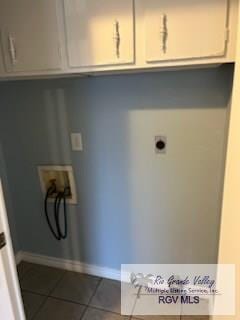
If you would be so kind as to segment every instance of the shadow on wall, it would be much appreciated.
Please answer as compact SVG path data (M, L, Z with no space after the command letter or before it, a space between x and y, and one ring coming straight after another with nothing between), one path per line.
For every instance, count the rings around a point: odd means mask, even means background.
M16 221L22 250L51 256L77 260L92 264L119 269L121 263L214 263L217 255L218 231L219 226L227 118L227 108L229 101L232 76L232 66L217 69L170 72L77 79L36 81L1 84L0 88L1 96L1 117L4 122L11 120L1 133ZM66 241L56 242L51 235L44 220L43 201L36 166L51 164L73 164L78 194L78 205L68 207L69 227L69 236ZM72 152L70 144L70 132L81 132L83 137L84 152ZM155 154L154 138L157 134L167 136L167 154Z

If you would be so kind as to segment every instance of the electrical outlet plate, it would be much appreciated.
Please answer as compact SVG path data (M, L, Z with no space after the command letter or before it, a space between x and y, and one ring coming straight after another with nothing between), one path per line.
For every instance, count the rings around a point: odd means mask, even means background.
M46 193L51 184L50 180L54 179L57 187L57 190L62 191L63 191L64 187L69 187L70 189L70 195L66 197L66 202L70 204L77 204L77 200L76 187L73 172L72 166L39 166L38 169L39 177L42 191L45 196L47 194ZM54 202L55 197L53 195L52 200L50 196L49 200Z

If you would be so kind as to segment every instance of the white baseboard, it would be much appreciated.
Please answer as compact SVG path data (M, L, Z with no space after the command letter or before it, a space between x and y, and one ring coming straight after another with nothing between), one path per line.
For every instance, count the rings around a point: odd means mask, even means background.
M18 264L23 260L27 262L39 264L51 267L54 267L66 270L71 271L79 272L101 277L116 280L121 280L121 273L119 270L103 267L87 264L77 261L58 258L35 254L29 252L19 251L16 255L16 263Z
M22 251L21 251L17 252L17 254L15 256L15 260L17 265L23 260L22 253Z

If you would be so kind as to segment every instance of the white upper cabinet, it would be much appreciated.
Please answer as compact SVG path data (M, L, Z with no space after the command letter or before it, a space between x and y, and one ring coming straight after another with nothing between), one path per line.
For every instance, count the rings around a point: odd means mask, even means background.
M0 20L1 38L4 56L5 65L8 72L25 72L45 70L53 70L61 68L60 48L57 9L57 0L0 0Z
M43 76L77 74L95 74L99 72L114 72L157 69L198 65L222 64L235 61L238 10L239 0L0 0L0 78L15 78L27 76Z
M149 63L164 61L190 59L220 57L224 56L226 52L227 29L228 5L228 0L148 0L144 2L145 10L145 34L146 62Z
M134 25L133 0L64 0L64 6L67 42L68 62L70 67L81 67L129 64L134 62Z

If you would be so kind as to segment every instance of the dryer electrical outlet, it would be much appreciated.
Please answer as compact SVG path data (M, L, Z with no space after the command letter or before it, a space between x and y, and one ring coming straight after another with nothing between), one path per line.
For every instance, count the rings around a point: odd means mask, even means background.
M39 176L40 180L41 188L44 195L45 196L47 192L53 181L55 182L57 192L63 191L65 188L69 188L69 192L66 198L66 202L70 204L77 204L77 200L76 187L73 172L72 166L39 166L38 169ZM54 201L56 195L54 193L50 198L50 200Z

